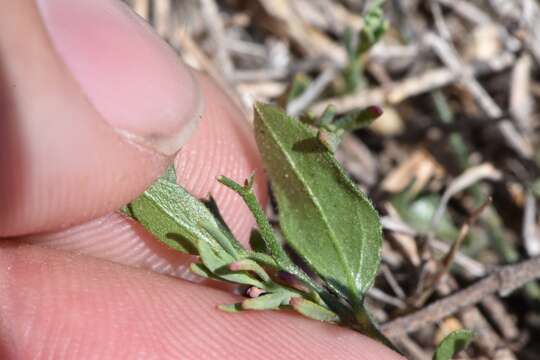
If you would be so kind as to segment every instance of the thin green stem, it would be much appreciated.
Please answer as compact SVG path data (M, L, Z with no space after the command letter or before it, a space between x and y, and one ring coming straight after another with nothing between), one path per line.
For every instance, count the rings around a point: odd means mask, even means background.
M281 245L276 239L271 226L252 189L252 180L248 180L245 186L240 185L233 180L224 176L222 176L217 180L240 195L254 216L262 237L269 251L271 256L282 270L286 271L297 277L316 292L321 292L325 290L312 279L308 275L292 262Z

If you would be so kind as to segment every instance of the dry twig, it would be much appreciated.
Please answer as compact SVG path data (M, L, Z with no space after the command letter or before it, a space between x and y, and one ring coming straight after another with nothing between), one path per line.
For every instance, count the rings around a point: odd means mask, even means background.
M358 108L363 108L384 103L395 104L399 103L411 97L437 89L448 85L460 79L460 74L445 67L428 70L419 75L410 77L402 81L394 83L390 88L378 88L362 90L352 95L336 97L317 102L310 109L316 114L321 115L328 105L333 104L341 112L346 112ZM478 75L485 75L491 73L498 72L507 68L513 64L515 58L513 54L509 53L504 53L496 57L485 63L473 64L463 66L463 71L469 72Z
M532 259L524 261L515 265L507 265L500 268L485 278L466 288L454 294L433 303L414 313L393 320L382 325L381 329L388 337L394 337L417 330L428 323L437 322L463 308L477 303L487 296L496 293L505 296L526 283L540 277L540 256Z
M457 238L453 243L449 250L439 264L439 268L435 274L427 279L423 285L418 296L415 300L415 305L420 306L424 304L435 289L435 287L448 272L463 242L467 236L471 228L485 208L491 204L491 199L488 198L478 209L474 210L462 227Z
M424 36L424 41L430 44L441 60L453 71L460 75L459 79L470 93L474 96L479 106L490 119L500 119L504 114L502 110L476 79L473 74L464 67L455 50L450 44L440 37L433 33L429 33ZM525 158L531 158L533 155L532 145L519 133L513 124L507 118L498 123L499 130L509 145L521 156Z
M451 182L444 193L431 221L431 227L432 231L435 231L439 224L439 223L443 216L449 201L455 195L480 181L488 179L491 180L500 180L502 175L493 165L487 163L467 169L465 172Z

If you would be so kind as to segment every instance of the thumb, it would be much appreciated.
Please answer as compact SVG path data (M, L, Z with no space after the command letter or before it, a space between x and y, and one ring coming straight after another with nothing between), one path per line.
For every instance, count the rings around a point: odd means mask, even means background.
M118 0L20 0L2 2L3 10L0 14L0 150L0 236L12 236L61 228L85 221L113 211L139 194L161 173L197 124L201 109L201 97L198 84L188 68L178 62L176 55L160 41L156 35Z

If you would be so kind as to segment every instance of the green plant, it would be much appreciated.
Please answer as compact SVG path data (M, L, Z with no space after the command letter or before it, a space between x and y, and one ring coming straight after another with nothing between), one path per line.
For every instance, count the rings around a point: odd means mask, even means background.
M383 8L384 0L378 0L368 10L364 18L364 23L362 28L357 34L350 28L346 29L343 42L347 53L348 62L343 72L343 75L345 80L346 92L354 92L358 87L361 81L361 76L363 68L363 57L383 36L388 26L388 22L384 19Z
M241 196L255 217L258 229L251 238L251 250L244 248L234 237L223 221L213 200L203 203L176 184L176 177L172 168L138 198L124 208L124 212L138 221L161 241L174 249L200 256L200 262L192 265L191 270L201 276L248 286L248 298L239 303L219 306L223 310L234 312L245 310L292 309L310 318L344 325L390 344L377 330L364 306L364 296L372 284L378 270L381 253L381 226L378 215L371 203L350 180L334 157L325 139L333 138L336 146L343 131L365 125L381 114L380 108L370 108L334 120L332 109L311 125L288 116L275 106L257 104L255 110L255 130L256 140L272 184L280 215L280 226L286 240L316 276L310 276L290 258L277 238L253 192L253 176L241 185L223 176L218 180Z

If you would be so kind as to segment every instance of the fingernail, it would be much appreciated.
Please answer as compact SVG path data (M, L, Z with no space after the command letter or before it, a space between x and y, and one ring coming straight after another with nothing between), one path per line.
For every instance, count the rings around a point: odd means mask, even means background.
M159 38L143 20L136 15L124 4L117 0L37 0L42 17L55 49L98 112L122 135L133 141L167 155L172 155L180 149L198 123L202 112L202 97L197 81L189 68L181 63L174 51Z

